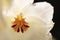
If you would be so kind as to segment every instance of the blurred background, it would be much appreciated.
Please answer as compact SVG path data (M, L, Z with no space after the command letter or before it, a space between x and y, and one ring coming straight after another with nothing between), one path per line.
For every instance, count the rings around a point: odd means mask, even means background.
M37 2L41 2L46 1L50 3L51 3L52 6L54 6L54 13L53 17L54 15L53 20L55 23L55 24L52 30L51 31L51 32L53 36L53 40L56 39L56 40L60 40L60 6L59 2L60 2L59 0L35 0L34 3Z

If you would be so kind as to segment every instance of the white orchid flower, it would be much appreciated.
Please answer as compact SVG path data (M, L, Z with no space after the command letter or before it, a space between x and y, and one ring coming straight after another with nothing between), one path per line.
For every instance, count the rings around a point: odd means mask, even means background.
M50 33L50 30L53 28L54 23L53 23L52 18L53 18L53 12L54 12L53 7L50 3L47 2L37 2L37 3L33 3L34 2L34 0L11 0L9 1L9 0L8 1L6 0L4 1L4 0L2 2L3 2L3 6L2 6L3 7L1 13L0 13L1 15L0 15L1 17L0 17L0 40L52 40L52 37ZM5 1L7 1L6 3ZM7 3L8 2L8 3Z

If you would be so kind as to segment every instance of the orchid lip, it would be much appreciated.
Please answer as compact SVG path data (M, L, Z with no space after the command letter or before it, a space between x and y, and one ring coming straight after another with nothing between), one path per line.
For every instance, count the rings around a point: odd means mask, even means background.
M13 23L12 27L16 32L20 32L20 30L23 34L25 30L26 31L29 27L28 24L25 20L22 15L22 12L19 16L18 14L16 19L15 17L15 21Z

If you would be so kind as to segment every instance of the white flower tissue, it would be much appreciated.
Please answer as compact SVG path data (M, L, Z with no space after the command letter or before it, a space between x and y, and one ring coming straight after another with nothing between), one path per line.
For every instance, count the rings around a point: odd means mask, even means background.
M52 40L52 35L51 35L50 31L53 27L54 23L53 23L52 18L53 18L53 12L54 12L54 9L53 6L49 3L48 2L37 2L37 3L33 3L34 0L2 0L3 5L2 5L2 9L1 9L2 11L0 11L0 13L1 15L0 15L0 40ZM25 18L25 21L28 22L29 28L26 31L24 31L24 33L22 33L21 31L19 32L14 31L14 29L11 26L12 26L12 21L15 21L15 17L17 17L17 15L21 16L21 13L23 15L23 18ZM20 30L21 30L21 29Z

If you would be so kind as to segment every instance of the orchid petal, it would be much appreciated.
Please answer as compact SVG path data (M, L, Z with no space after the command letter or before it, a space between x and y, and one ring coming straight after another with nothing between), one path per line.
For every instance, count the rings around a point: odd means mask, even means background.
M33 3L34 0L13 0L12 5L13 8L17 8L21 10L26 6Z
M35 10L42 20L47 23L51 22L52 18L53 18L53 14L54 10L52 9L54 9L52 5L47 2L38 2L34 4L35 6L34 5Z

